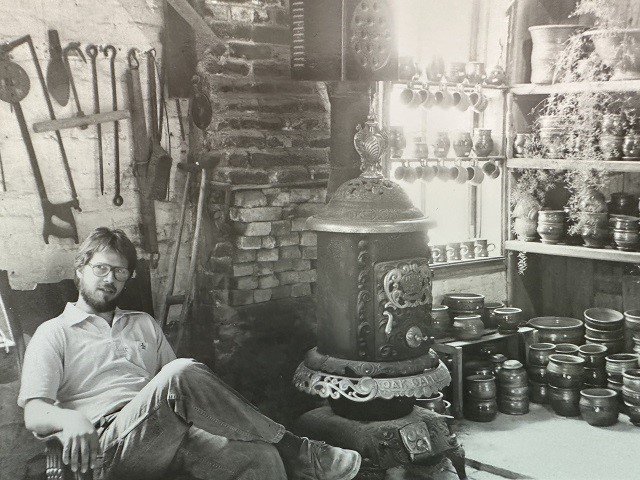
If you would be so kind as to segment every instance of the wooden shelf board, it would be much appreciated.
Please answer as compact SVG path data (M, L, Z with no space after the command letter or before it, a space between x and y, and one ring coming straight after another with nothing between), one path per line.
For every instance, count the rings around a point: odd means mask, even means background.
M505 242L505 249L512 251L578 258L627 263L640 263L640 252L633 252L617 250L612 248L606 248L600 249L569 245L559 244L553 245L536 242L527 242L516 240L510 240Z
M458 161L491 161L501 162L507 159L503 156L489 156L487 157L449 157L445 158L429 157L426 159L421 159L427 161L443 161L447 162ZM389 160L394 163L405 162L416 162L422 160L414 157L404 157L402 158L390 158Z
M594 169L605 170L613 172L640 172L640 161L576 161L564 159L526 158L513 158L507 160L507 168L514 169L523 169L527 168L532 169L563 170L585 170Z
M526 84L514 84L510 90L512 94L520 96L535 95L541 95L569 93L578 93L586 91L595 92L628 93L633 93L640 92L640 80L621 80L617 81L589 82L580 82L560 83L548 85Z

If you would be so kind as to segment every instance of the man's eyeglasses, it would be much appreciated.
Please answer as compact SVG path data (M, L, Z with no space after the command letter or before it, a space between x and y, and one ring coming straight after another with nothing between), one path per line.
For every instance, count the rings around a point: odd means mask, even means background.
M108 275L112 271L114 272L114 276L117 280L122 281L126 281L131 276L130 272L128 268L122 267L114 267L110 265L106 264L98 263L100 264L88 264L90 265L95 276L99 277L103 277Z

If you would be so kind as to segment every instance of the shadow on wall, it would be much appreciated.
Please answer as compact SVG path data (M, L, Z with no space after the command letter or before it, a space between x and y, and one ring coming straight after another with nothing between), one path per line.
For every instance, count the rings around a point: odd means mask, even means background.
M276 421L288 426L301 414L320 405L319 400L296 390L292 383L293 374L306 352L316 344L316 328L315 301L311 296L292 299L284 299L241 308L234 310L229 308L226 315L218 315L216 319L218 334L215 371L225 381L235 388L262 412Z

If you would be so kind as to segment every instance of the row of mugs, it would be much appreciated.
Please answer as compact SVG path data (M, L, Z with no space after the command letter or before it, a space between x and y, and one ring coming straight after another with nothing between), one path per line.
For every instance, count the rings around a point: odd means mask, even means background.
M483 182L485 178L495 179L499 177L500 173L500 169L494 161L489 161L480 166L476 164L468 166L461 164L457 164L452 166L448 166L441 163L430 165L426 162L422 162L420 165L413 167L403 164L397 167L394 173L394 179L412 183L418 180L429 182L436 178L445 181L453 181L460 184L468 182L472 185L478 186Z
M445 85L441 85L433 91L427 86L421 86L416 89L408 86L401 91L399 99L401 104L405 105L410 108L416 108L419 106L426 109L433 107L448 108L454 108L460 111L465 111L469 109L477 113L483 112L488 107L488 99L479 87L469 92L468 92L461 86L451 89Z
M495 244L489 243L487 239L476 239L462 242L454 242L443 245L438 245L430 246L430 263L443 263L451 261L467 260L471 259L488 257L490 252L495 249Z

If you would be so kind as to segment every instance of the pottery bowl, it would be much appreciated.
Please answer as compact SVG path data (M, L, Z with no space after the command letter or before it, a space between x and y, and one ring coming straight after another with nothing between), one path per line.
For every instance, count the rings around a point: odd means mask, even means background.
M580 389L577 388L573 389L560 388L550 385L548 386L548 395L551 406L555 413L559 415L569 417L578 416L580 413L579 405L580 397Z
M623 377L623 386L628 389L636 392L640 393L640 369L635 368L633 369L629 369L624 371L622 375Z
M624 401L633 405L640 406L640 392L637 392L627 388L627 387L623 386L621 390Z
M586 338L586 344L596 344L606 346L609 354L615 354L623 352L625 340L622 338L611 340L606 340Z
M503 302L485 302L482 320L486 328L497 328L497 323L492 314L493 310L497 308L501 308L505 306Z
M430 396L432 397L418 398L416 400L416 405L423 408L433 411L437 413L444 414L445 412L445 406L443 398L443 394L440 392L435 393L437 394Z
M639 227L640 218L631 216L623 215L616 215L610 217L610 225L615 229L631 231L638 231Z
M630 250L635 248L640 242L640 233L638 230L632 231L627 230L613 229L613 238L615 242L619 249L624 250Z
M640 332L640 309L635 309L633 310L628 310L624 312L625 322L625 328L632 331L636 332Z
M581 389L581 397L579 401L579 408L582 416L591 426L610 426L614 424L618 421L619 409L616 392L610 389L598 388Z
M495 377L491 375L472 375L465 378L466 387L465 391L468 396L481 400L487 400L496 397L496 388Z
M599 307L595 307L584 310L584 319L586 324L591 327L602 330L616 330L622 328L624 317L622 313L612 309Z
M609 375L610 380L613 380L622 384L622 375L624 371L638 368L638 354L622 353L616 353L618 354L613 354L606 357L606 370Z
M531 381L529 383L529 397L531 402L539 404L544 404L548 403L548 387L547 383L542 383Z
M485 296L480 294L468 293L449 293L444 295L442 303L443 305L447 305L449 309L458 312L479 313L483 310Z
M553 353L560 354L571 355L575 355L579 352L579 348L577 345L570 343L560 343L556 345Z
M538 213L539 222L549 223L564 224L567 215L564 210L540 210Z
M522 311L520 308L512 307L501 307L493 310L492 315L494 319L496 319L497 326L500 333L507 333L516 332L521 322L521 317Z
M529 345L528 356L528 364L531 366L546 366L548 363L550 354L554 353L556 345L552 343L537 343Z
M584 341L584 325L582 321L578 319L568 317L547 316L543 317L536 317L529 320L528 325L538 330L540 342L559 343L567 343L582 344Z
M597 344L588 344L584 345L581 345L578 350L578 355L585 359L585 367L600 367L604 368L605 362L605 358L607 354L607 348L605 345Z
M595 387L603 387L607 385L607 374L604 368L594 368L584 367L584 373L583 382L584 386Z
M626 402L625 403L625 404L627 408L627 413L632 424L633 424L640 427L640 406L631 405Z
M607 340L609 341L618 339L624 336L624 332L623 328L612 330L603 330L592 327L588 325L585 325L585 338L593 340Z
M552 354L549 358L549 363L547 366L547 377L549 385L564 389L579 388L582 384L584 377L584 366L585 360L580 357L572 355L556 354Z

